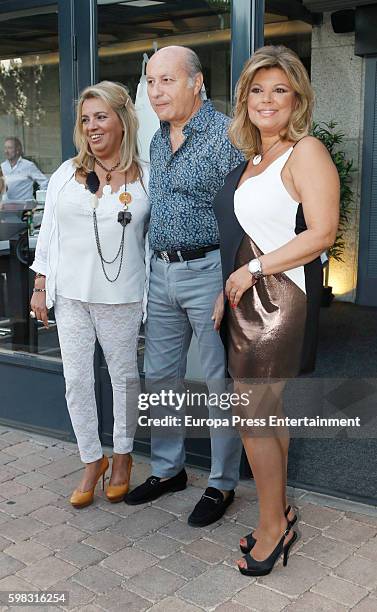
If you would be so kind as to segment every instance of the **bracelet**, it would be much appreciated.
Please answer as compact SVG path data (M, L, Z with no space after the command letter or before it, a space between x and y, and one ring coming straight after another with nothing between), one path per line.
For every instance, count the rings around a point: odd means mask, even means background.
M44 278L47 277L43 274L38 272L35 274L35 278Z
M33 289L33 293L40 292L46 292L46 289L44 288L36 288L34 287Z

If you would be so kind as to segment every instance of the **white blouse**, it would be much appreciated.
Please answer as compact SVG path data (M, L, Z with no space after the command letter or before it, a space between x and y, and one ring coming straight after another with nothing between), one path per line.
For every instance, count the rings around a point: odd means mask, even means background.
M118 279L114 282L109 282L104 275L96 243L93 219L93 195L73 176L66 184L60 193L57 204L57 215L59 238L59 254L56 284L56 293L64 297L91 303L119 304L142 301L144 292L146 274L145 251L145 237L149 216L149 204L148 197L143 187L148 191L149 167L143 164L143 185L138 181L127 185L127 191L133 196L128 208L132 215L132 219L125 229L125 239L123 261ZM120 246L123 228L117 220L118 214L123 208L123 204L119 201L119 196L124 190L124 185L115 193L111 193L111 186L105 186L96 210L99 238L104 259L110 261L114 258ZM115 278L119 267L120 256L111 264L103 264L110 279Z

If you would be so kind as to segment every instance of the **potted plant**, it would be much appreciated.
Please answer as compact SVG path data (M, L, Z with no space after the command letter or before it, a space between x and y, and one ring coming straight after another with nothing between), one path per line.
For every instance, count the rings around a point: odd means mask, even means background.
M321 140L328 150L337 169L340 180L340 210L339 227L334 245L327 252L329 260L325 268L324 285L322 303L323 306L330 306L334 296L332 292L332 288L329 284L329 268L331 259L343 262L342 256L345 246L345 240L344 235L348 225L353 201L353 193L350 186L352 179L351 173L355 171L352 160L347 159L345 151L338 150L338 146L344 141L344 133L335 130L337 123L333 121L328 122L313 123L311 134Z

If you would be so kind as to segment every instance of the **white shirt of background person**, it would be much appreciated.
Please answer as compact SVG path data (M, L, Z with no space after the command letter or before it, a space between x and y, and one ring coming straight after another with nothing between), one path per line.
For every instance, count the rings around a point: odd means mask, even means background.
M6 185L6 191L3 197L3 201L24 200L28 200L33 199L33 186L34 182L38 183L40 189L47 189L48 179L39 169L35 163L22 157L22 149L20 140L11 138L5 140L4 147L4 154L7 159L1 163L1 167L4 177Z

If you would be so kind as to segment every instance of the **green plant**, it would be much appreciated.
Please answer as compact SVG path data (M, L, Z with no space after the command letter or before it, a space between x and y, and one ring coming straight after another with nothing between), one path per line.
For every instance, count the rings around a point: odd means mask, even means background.
M344 235L348 227L353 201L353 193L350 185L352 181L352 173L356 171L353 165L353 160L347 159L345 152L337 149L344 142L344 133L336 130L337 122L331 121L328 123L313 123L311 134L321 140L328 150L338 171L340 182L340 214L338 231L334 245L328 251L329 261L332 258L338 261L343 261L342 257L345 247L345 240ZM328 283L328 266L326 272L326 287Z

